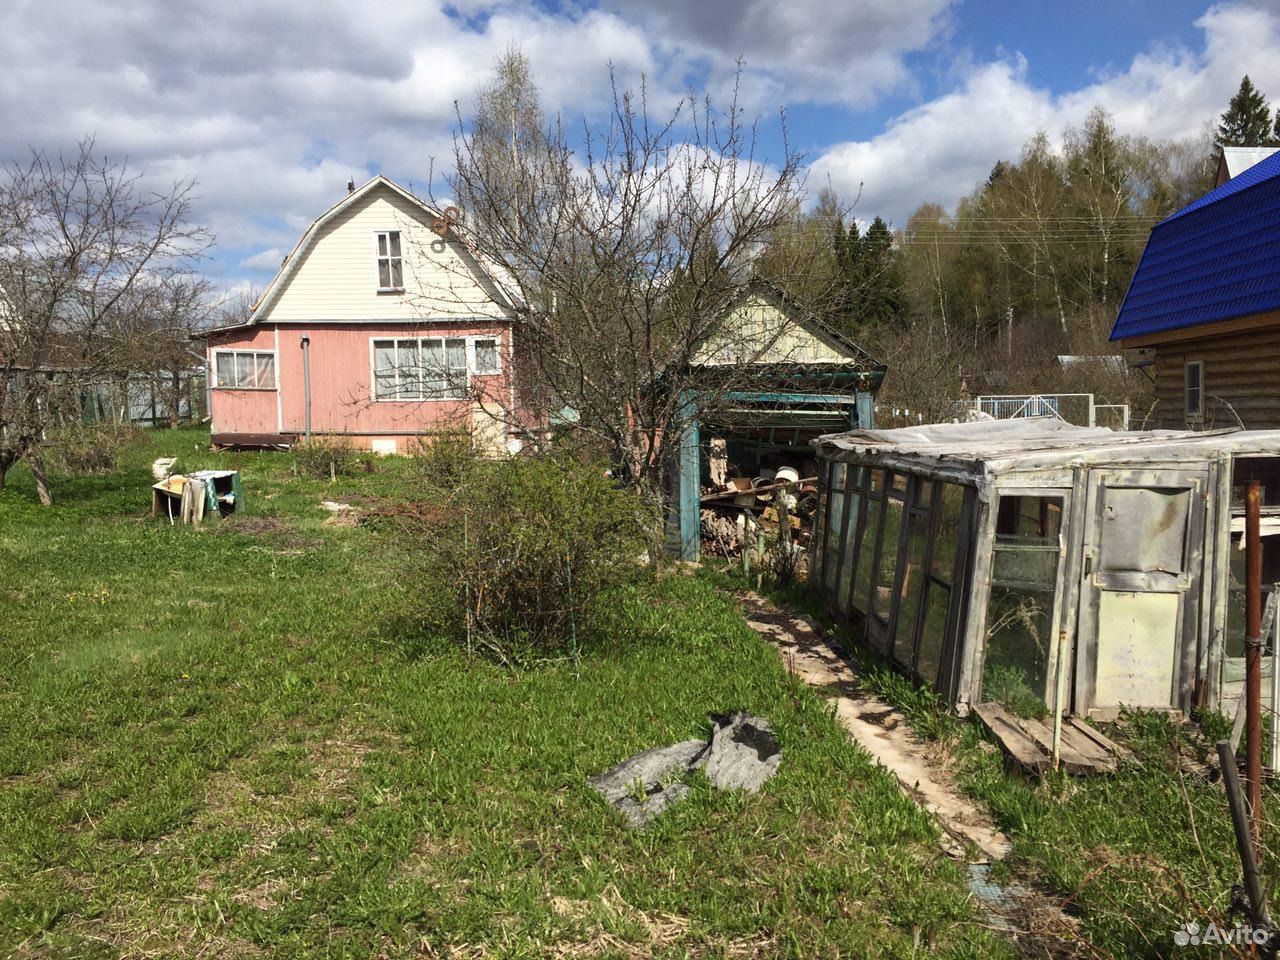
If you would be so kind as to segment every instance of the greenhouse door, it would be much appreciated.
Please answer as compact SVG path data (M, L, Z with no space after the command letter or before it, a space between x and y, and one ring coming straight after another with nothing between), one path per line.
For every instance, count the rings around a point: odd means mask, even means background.
M1201 576L1206 474L1183 470L1090 471L1084 536L1077 653L1077 711L1104 716L1114 715L1121 706L1161 709L1179 707L1186 701L1193 678Z

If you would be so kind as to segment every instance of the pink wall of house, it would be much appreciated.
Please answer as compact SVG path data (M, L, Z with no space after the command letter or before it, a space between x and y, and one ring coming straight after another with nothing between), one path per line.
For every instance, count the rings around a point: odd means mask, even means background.
M305 398L301 336L310 336L312 433L347 433L367 447L374 437L402 437L429 432L456 422L470 422L474 403L470 400L374 401L372 395L372 340L385 338L495 336L499 341L501 373L488 376L471 376L472 387L484 398L485 405L508 410L511 405L511 328L507 323L472 320L423 324L329 323L321 324L294 323L265 325L216 336L209 344L210 370L216 370L215 353L228 349L274 352L278 389L247 390L212 387L212 434L302 434L305 427Z

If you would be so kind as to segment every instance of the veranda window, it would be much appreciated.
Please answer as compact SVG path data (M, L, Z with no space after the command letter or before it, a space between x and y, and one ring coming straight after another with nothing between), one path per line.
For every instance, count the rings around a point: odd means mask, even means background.
M215 370L216 386L220 388L237 389L276 389L275 355L271 352L227 350L215 352Z
M416 339L373 340L374 400L420 400L463 399L469 395L469 375L466 338L424 338Z

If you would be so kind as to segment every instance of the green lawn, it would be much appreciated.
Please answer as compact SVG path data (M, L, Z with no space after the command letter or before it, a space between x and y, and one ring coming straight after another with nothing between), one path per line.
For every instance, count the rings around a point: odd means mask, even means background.
M977 922L961 870L940 854L931 822L844 735L817 696L795 684L710 579L673 574L613 597L609 639L589 646L582 659L514 673L466 656L414 630L415 577L391 527L327 525L321 498L354 493L412 497L413 483L406 461L380 460L377 471L328 482L297 479L288 454L209 454L206 434L157 432L131 448L117 474L55 481L56 507L41 509L25 471L15 470L0 497L0 954L23 956L326 956L423 955L506 956L919 956L1006 956L1008 949ZM785 746L782 772L755 798L717 792L704 783L646 832L629 833L583 780L639 749L705 733L707 712L741 707L769 716ZM172 452L186 468L233 466L242 471L250 516L195 531L147 518L151 458Z

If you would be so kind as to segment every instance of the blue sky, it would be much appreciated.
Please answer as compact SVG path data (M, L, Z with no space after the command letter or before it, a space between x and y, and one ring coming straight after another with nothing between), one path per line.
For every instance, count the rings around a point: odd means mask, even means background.
M173 5L154 0L10 0L5 31L0 32L0 157L17 158L31 145L57 148L92 133L102 147L155 178L194 177L199 181L199 216L219 238L207 272L226 288L263 285L306 225L342 194L346 180L381 172L423 188L433 158L447 162L455 101L466 105L496 56L514 42L530 57L547 107L569 118L599 116L607 101L607 63L630 85L644 75L657 101L672 103L690 84L722 97L740 55L746 60L743 90L749 109L767 117L786 107L792 141L807 153L811 189L829 183L847 197L859 196L858 216L880 214L899 224L923 200L950 206L1039 129L1056 137L1101 103L1122 131L1160 139L1195 137L1221 111L1245 71L1280 102L1280 0L1211 3L1182 0L1075 0L1069 3L940 0L532 0L187 0L175 21Z

